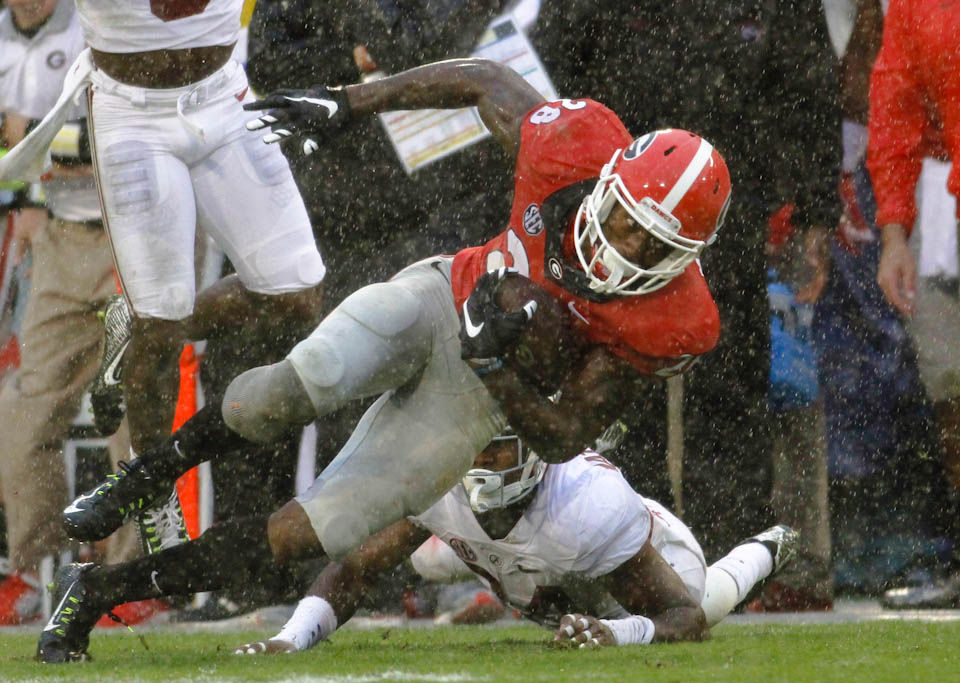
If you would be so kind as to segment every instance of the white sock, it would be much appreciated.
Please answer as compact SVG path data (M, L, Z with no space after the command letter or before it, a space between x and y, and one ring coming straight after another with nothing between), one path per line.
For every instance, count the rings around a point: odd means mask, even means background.
M325 639L337 629L337 618L329 602L318 596L307 596L299 602L292 616L277 635L271 639L276 640L281 640L292 643L297 650L305 650L313 646L318 642Z
M770 575L773 569L773 557L768 548L761 543L754 542L737 546L729 553L709 567L707 571L704 597L701 604L707 618L708 626L718 622L743 600L756 583Z

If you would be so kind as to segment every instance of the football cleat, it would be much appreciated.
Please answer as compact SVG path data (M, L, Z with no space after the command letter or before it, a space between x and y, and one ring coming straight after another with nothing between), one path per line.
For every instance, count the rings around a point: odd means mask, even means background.
M151 477L140 459L134 459L130 464L120 461L118 473L109 475L104 482L92 490L78 497L63 510L62 519L65 530L71 538L82 541L93 541L105 538L128 521L144 513L153 501L160 497L156 491L165 487Z
M130 310L123 296L118 294L110 297L104 310L101 314L104 324L104 350L101 364L90 392L95 427L101 435L108 436L116 432L124 415L122 375L122 361L132 336L132 319Z
M137 522L138 535L145 554L153 554L191 540L186 528L182 507L175 487L170 496L162 504L134 513L139 515Z
M37 647L36 659L43 663L60 663L84 661L91 659L87 651L89 644L89 635L102 612L93 599L83 581L83 575L95 565L91 563L74 563L62 567L57 576L53 596L57 606L42 632Z
M767 580L778 573L796 556L800 536L798 532L786 525L775 525L737 545L742 545L753 542L760 543L767 547L773 558L773 569Z
M765 546L771 554L773 567L771 573L756 583L738 605L739 610L754 602L759 597L770 580L780 572L796 555L800 538L800 534L787 525L776 525L740 542L737 546L753 543L759 543Z

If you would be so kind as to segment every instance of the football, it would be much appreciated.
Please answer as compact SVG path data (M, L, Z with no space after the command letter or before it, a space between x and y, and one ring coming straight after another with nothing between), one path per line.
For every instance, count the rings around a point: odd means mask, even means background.
M538 283L518 274L510 274L500 285L496 294L496 303L502 310L511 312L521 309L525 303L532 300L537 303L537 310L525 327L518 341L504 357L504 362L527 381L537 386L543 395L550 395L556 392L566 375L576 364L586 345L584 340L574 332L571 326L571 316L566 307Z

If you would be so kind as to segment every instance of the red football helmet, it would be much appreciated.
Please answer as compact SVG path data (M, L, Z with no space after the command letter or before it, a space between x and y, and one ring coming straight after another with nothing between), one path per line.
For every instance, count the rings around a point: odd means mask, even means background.
M730 201L731 181L725 161L710 143L693 133L676 128L649 133L637 139L624 150L618 150L603 169L593 192L585 198L577 214L574 227L574 241L579 261L589 280L591 289L604 294L633 295L650 293L662 287L686 269L715 238L715 234L723 221ZM672 247L671 253L653 267L644 268L622 256L604 235L603 224L618 201L636 223L656 238Z

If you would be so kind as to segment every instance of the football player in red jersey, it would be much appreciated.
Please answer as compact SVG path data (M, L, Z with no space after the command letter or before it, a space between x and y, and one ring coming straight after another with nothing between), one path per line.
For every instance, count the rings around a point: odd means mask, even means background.
M414 263L387 282L368 286L351 295L281 362L247 371L232 381L221 405L203 409L163 445L142 455L126 471L70 504L63 516L72 537L101 538L150 502L163 483L213 454L226 453L243 440L268 441L360 397L380 394L340 453L309 490L269 517L227 520L180 547L113 568L71 564L60 575L61 604L43 634L37 654L46 662L84 658L91 624L112 605L142 597L210 590L253 576L285 580L284 561L323 554L338 560L374 532L401 518L424 511L462 478L477 454L509 420L547 462L562 462L581 450L618 416L623 395L640 376L678 372L717 342L719 318L696 259L720 225L731 189L725 162L709 143L683 130L657 131L634 141L613 113L592 100L547 102L511 69L485 60L441 61L367 84L273 94L258 107L269 109L251 127L273 126L267 142L304 133L303 151L316 149L323 135L338 133L351 117L392 109L477 106L487 127L517 159L517 189L508 230L485 246ZM510 352L527 319L540 324L533 304L505 312L494 302L519 279L503 266L529 277L567 305L587 348L571 358L558 401L498 359ZM463 359L484 359L479 368Z

